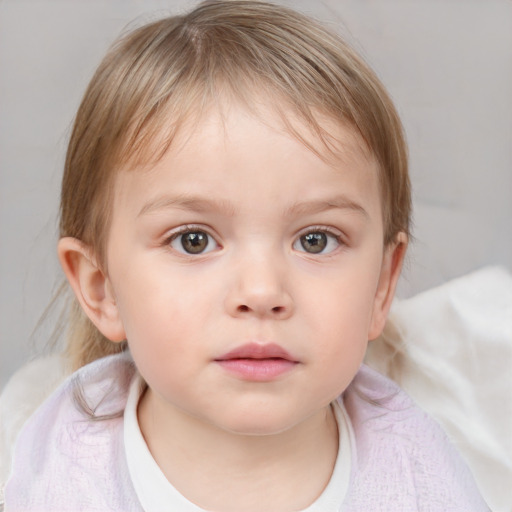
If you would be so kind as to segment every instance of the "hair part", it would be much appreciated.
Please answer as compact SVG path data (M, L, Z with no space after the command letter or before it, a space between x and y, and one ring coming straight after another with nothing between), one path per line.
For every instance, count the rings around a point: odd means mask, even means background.
M321 118L352 126L369 152L379 163L379 181L383 205L384 245L393 242L401 231L409 234L411 204L406 145L400 120L391 100L378 78L360 57L340 38L309 18L282 6L256 1L205 1L188 14L168 17L143 26L127 34L112 46L91 80L77 113L67 152L61 194L60 235L78 238L93 249L102 267L106 270L106 246L116 171L155 162L163 155L184 123L194 119L199 120L209 106L233 98L257 112L255 99L261 98L279 113L287 129L312 150L317 150L288 116L290 109L331 152L336 150L336 142L326 130ZM76 368L99 357L124 349L104 338L75 304L71 308L68 351Z

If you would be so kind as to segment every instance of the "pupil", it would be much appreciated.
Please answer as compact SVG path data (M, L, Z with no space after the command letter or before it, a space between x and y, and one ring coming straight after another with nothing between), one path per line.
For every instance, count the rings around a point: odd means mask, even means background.
M190 232L182 235L181 237L182 245L186 252L193 254L197 254L202 252L206 249L208 242L208 237L206 233L202 232Z
M316 233L310 233L303 236L300 239L302 247L309 253L319 253L323 251L327 245L327 234L318 232Z

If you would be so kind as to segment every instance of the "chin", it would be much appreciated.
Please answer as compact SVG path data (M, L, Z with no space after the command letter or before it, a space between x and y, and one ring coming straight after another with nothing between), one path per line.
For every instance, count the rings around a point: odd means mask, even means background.
M268 414L255 414L242 414L237 418L231 418L222 425L223 430L230 433L242 436L253 436L257 437L278 435L293 428L298 423L290 418L276 417L272 417Z

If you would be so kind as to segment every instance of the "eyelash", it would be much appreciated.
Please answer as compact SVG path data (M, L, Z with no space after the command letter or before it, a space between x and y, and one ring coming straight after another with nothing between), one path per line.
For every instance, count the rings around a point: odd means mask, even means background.
M337 245L338 246L327 252L324 252L324 249L316 253L304 250L296 249L300 252L311 255L327 256L334 252L341 247L346 246L346 242L340 232L331 228L324 226L310 226L299 233L293 244L294 249L297 244L301 244L301 240L304 236L312 234L322 234L326 235L328 239L334 240ZM329 243L329 240L326 242Z
M184 235L188 233L205 233L209 238L208 245L210 245L212 239L217 246L220 246L216 238L209 231L209 230L201 226L195 225L184 225L174 231L168 236L164 240L162 245L164 246L173 248L177 252L184 256L192 257L197 256L211 252L211 250L198 252L199 253L188 252L184 250L182 251L172 247L173 242L177 240Z
M310 226L299 233L294 240L292 247L299 252L311 255L329 255L338 248L347 245L340 233L328 227L322 226ZM210 234L209 230L201 226L195 225L186 225L182 226L165 238L162 245L168 247L172 248L179 253L183 255L192 257L207 254L215 248L204 251L199 251L196 253L186 251L183 247L183 251L179 250L172 246L174 242L187 233L205 233L209 239L206 248L208 248L212 240L219 247L221 246L217 241L216 237ZM334 241L338 246L327 252L323 249L317 252L305 250L304 246L302 243L302 238L314 234L322 234L327 236L327 244L329 244L329 239ZM302 245L302 249L297 247L298 244Z

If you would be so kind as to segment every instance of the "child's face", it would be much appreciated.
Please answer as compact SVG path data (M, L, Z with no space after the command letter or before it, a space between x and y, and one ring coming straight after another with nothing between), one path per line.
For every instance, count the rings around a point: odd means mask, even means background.
M337 164L328 164L287 133L270 113L263 121L234 106L223 118L214 110L191 131L185 130L161 161L149 170L121 171L117 179L107 253L110 285L121 324L138 369L150 387L146 399L153 402L155 411L184 415L231 432L266 434L285 430L321 412L348 386L363 359L368 339L379 335L385 314L393 253L383 248L383 229L376 163L361 150L351 129L337 128L336 135L343 140Z

